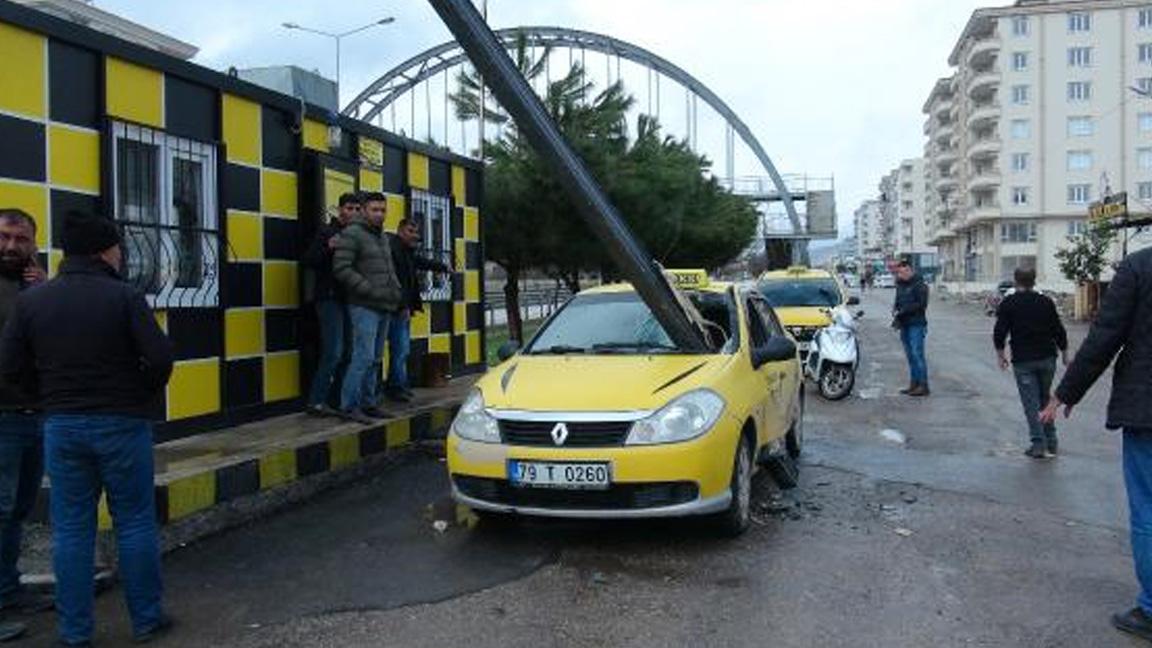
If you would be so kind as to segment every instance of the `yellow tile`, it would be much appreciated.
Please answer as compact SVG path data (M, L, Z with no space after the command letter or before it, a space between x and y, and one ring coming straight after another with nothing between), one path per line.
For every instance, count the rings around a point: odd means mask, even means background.
M465 336L465 363L469 365L477 364L482 362L480 339L480 333L477 331L468 331Z
M359 173L360 190L365 191L373 191L380 192L383 188L383 173L369 169L362 168Z
M53 124L49 129L49 142L50 158L49 181L55 185L95 193L100 192L100 141L98 133L71 129Z
M106 57L106 106L109 115L160 128L164 128L163 83L163 73L112 57Z
M263 259L263 218L258 214L229 210L227 224L228 242L229 246L227 252L228 258L235 261L258 261Z
M399 419L388 423L386 430L386 448L393 448L409 443L411 439L411 434L410 419Z
M445 431L451 423L453 418L451 410L442 408L431 411L431 430L435 433Z
M177 362L168 386L168 420L176 420L214 413L220 411L220 373L219 358L212 359Z
M265 352L264 310L258 309L229 310L225 311L225 354L228 359L261 355Z
M469 303L478 303L480 300L480 290L479 271L475 270L469 270L465 272L465 301Z
M295 449L286 449L259 459L260 489L266 489L296 480L297 475L297 467Z
M464 238L471 242L479 242L480 238L480 227L479 210L475 208L470 207L464 209Z
M429 338L429 352L441 354L451 354L451 336L444 334L437 334Z
M335 468L339 468L351 465L357 463L360 459L360 440L358 432L329 440L329 447L330 467Z
M261 197L263 213L284 217L296 218L298 209L297 204L297 178L295 173L280 171L265 168L262 172L262 190Z
M305 119L303 126L302 137L303 147L327 153L329 150L326 124L310 119Z
M467 305L462 302L456 302L453 304L454 308L454 332L459 334L467 330Z
M387 194L387 208L385 222L385 227L386 231L393 232L397 230L400 222L406 215L406 200L404 196L392 194Z
M410 328L411 337L416 338L427 338L431 333L430 310L430 306L426 305L425 310L412 313Z
M382 142L367 137L361 136L358 139L358 149L359 159L361 163L371 165L378 168L384 166L384 146Z
M43 36L0 22L0 66L0 110L41 118L46 117L47 113L45 85L47 77L46 50L46 40Z
M466 170L462 167L453 165L451 170L452 176L452 192L456 206L463 206L467 205L466 176Z
M56 275L59 265L63 258L63 253L59 250L53 249L49 251L48 260L49 265L48 272L50 277L54 277Z
M427 157L418 153L408 152L408 175L409 185L414 188L428 190L429 188L429 161Z
M32 215L37 224L37 245L42 249L47 246L49 230L47 217L48 213L48 191L46 185L17 183L0 179L0 205L21 209Z
M298 263L291 261L265 261L263 284L265 305L276 307L295 307L299 305L299 280Z
M264 397L266 402L272 402L292 399L301 395L299 354L296 352L272 354L267 356L264 363Z
M167 485L168 515L168 521L175 521L215 505L216 491L215 473L211 471L174 481Z
M166 333L168 332L168 316L167 311L159 310L153 312L154 317L159 327Z
M339 212L339 199L342 194L356 191L356 180L354 176L331 169L324 169L325 181L325 213L330 218L335 218Z
M455 250L454 255L454 269L461 272L466 270L467 256L467 247L465 239L456 239L454 246Z
M222 100L222 131L228 161L244 163L258 167L262 163L261 126L261 110L259 104L225 93Z

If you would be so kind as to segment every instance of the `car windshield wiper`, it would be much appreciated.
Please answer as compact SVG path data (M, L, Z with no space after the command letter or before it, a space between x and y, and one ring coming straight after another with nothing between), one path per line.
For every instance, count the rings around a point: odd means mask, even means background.
M587 353L588 349L581 347L569 345L554 345L543 349L531 351L533 355L556 355L579 354Z
M680 349L674 345L656 342L611 342L607 343L600 343L593 345L592 350L599 352L624 351L630 350L645 351L676 351Z

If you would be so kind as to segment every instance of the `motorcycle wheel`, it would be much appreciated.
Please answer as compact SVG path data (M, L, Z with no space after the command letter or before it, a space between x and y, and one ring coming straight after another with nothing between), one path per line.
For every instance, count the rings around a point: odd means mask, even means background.
M818 383L821 396L828 400L835 401L844 399L850 394L854 385L855 373L849 365L831 364L824 369Z

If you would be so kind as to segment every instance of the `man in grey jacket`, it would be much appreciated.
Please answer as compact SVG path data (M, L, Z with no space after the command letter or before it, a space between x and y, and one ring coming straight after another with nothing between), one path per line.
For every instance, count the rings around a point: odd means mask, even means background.
M333 273L346 295L351 333L351 356L341 391L340 407L345 416L366 424L385 415L379 408L380 394L379 385L382 378L382 358L390 320L401 306L402 290L396 274L389 243L382 230L387 208L386 197L380 193L367 193L362 196L362 216L344 229L337 240L333 261Z

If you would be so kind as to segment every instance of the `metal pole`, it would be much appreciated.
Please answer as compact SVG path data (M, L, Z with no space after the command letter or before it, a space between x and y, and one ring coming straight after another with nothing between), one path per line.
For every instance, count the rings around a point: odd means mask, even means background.
M340 96L341 80L341 36L337 36L334 38L336 46L336 82L337 110L341 104Z
M480 84L478 137L479 141L478 146L479 160L484 161L485 146L486 123L486 85L483 73L477 68ZM487 0L481 0L482 18L486 25L488 17Z
M465 51L493 86L493 93L508 112L533 148L549 165L576 204L579 213L606 249L618 268L631 282L671 339L683 350L703 353L708 349L702 332L690 314L691 304L680 298L658 266L635 238L616 209L549 117L541 101L533 92L500 43L471 3L454 0L428 0Z

